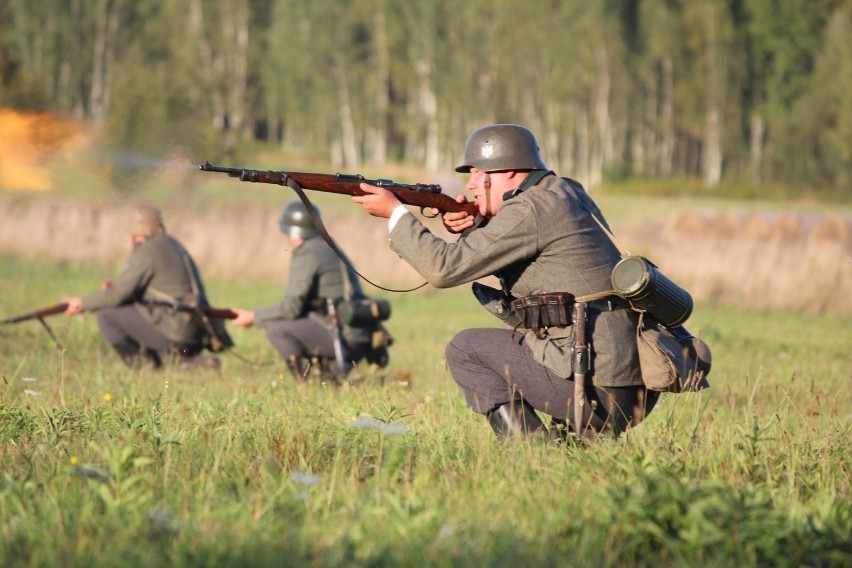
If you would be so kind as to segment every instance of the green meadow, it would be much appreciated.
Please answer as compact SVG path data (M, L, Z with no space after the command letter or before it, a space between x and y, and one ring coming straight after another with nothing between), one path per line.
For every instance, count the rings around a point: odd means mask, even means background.
M852 561L852 435L848 317L698 306L689 323L714 349L710 391L665 396L644 424L620 438L583 445L534 439L501 445L482 417L469 411L443 364L443 346L461 328L496 324L466 290L427 290L391 296L394 312L388 326L395 338L391 364L383 375L356 375L342 388L316 381L299 387L286 375L260 330L231 329L237 348L223 356L219 372L128 371L108 349L91 314L46 319L64 349L60 350L36 320L0 328L0 566L513 566L848 566ZM0 319L56 303L63 295L87 292L110 274L95 266L6 257L0 259ZM232 305L257 305L277 299L281 283L210 280L209 296Z

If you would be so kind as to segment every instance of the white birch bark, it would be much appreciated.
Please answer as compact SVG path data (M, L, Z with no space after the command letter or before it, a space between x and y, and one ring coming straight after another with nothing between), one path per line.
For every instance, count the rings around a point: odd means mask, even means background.
M207 82L204 87L210 99L212 107L211 112L211 120L214 128L218 131L224 130L226 123L225 96L215 85L224 77L224 59L216 53L212 47L205 31L205 17L201 0L190 0L190 5L188 25L190 36L198 47L200 59L206 71L199 76L206 78Z
M718 31L717 13L713 6L708 3L704 20L707 45L706 103L705 112L705 130L703 139L702 176L705 183L711 185L717 185L721 179L722 165L722 120L724 100L723 87L721 83L722 70L719 63L720 54Z
M656 174L670 177L674 168L675 129L674 120L674 87L673 64L671 57L667 56L662 59L662 89L660 103L660 139L657 154L657 163Z
M355 170L360 169L360 161L349 91L349 87L346 77L345 66L340 55L335 57L335 69L334 74L337 85L340 125L340 135L339 139L344 167Z
M366 149L371 163L379 165L385 164L387 157L387 142L388 114L389 108L390 58L386 19L383 6L375 11L373 19L373 26L375 34L375 40L373 52L374 70L374 75L372 100L374 104L373 117L366 129Z

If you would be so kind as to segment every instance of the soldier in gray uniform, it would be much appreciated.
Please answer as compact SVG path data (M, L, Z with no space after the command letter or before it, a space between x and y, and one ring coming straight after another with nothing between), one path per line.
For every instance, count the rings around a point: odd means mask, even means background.
M102 334L115 349L127 365L133 367L147 366L160 367L164 360L172 360L185 369L219 367L218 358L200 356L206 331L191 313L175 310L165 304L207 304L204 287L196 264L182 245L174 238L166 234L160 211L145 203L132 208L129 231L132 249L123 269L115 280L105 281L100 290L83 297L69 297L62 300L67 305L66 314L71 315L89 311L96 312L98 325Z
M305 360L320 359L334 362L335 356L331 322L327 314L326 299L331 298L338 302L342 299L362 298L363 294L357 276L339 259L334 251L321 237L303 204L296 200L285 205L279 220L279 228L289 239L292 245L292 254L288 280L284 296L279 303L257 310L230 308L239 315L232 324L246 328L256 324L264 329L270 342L279 353L296 379L301 382L305 381ZM342 333L345 362L357 361L371 354L371 329L364 327L342 326ZM337 371L345 374L345 369Z
M453 287L491 275L499 277L504 301L551 292L568 292L578 297L611 290L610 274L621 255L591 215L606 223L598 207L579 183L559 177L544 165L535 136L523 126L497 123L474 131L467 140L463 161L455 170L469 175L465 188L471 191L482 217L476 219L463 213L445 214L443 223L450 232L463 234L456 243L437 238L387 190L361 184L367 195L351 198L373 215L389 218L390 246L436 288ZM535 332L530 329L466 329L455 336L445 350L450 371L472 409L486 416L500 439L544 428L535 409L567 424L576 431L577 417L573 416L574 389L572 351L574 328L570 325ZM587 340L590 344L591 368L587 376L584 427L617 434L638 423L652 410L658 395L645 389L640 372L636 344L637 314L615 295L588 303Z

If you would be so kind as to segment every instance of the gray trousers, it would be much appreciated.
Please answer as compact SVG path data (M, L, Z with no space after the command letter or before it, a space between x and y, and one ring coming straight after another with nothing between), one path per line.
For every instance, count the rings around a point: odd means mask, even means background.
M557 376L545 366L534 360L531 350L523 342L523 336L508 329L468 329L457 334L446 348L446 359L453 378L461 388L470 407L478 413L486 414L511 401L523 399L534 408L559 420L566 420L573 428L576 424L573 414L574 381ZM586 389L587 402L585 406L587 415L583 419L583 424L588 424L597 431L611 430L618 434L629 426L638 424L653 409L659 393L645 390L644 386L618 387L594 387L589 380Z
M133 365L140 359L145 359L158 366L162 363L161 358L168 354L177 354L187 357L197 355L201 349L201 345L188 345L173 341L159 331L147 320L141 315L134 305L128 304L123 306L101 309L97 311L97 322L102 335L114 348L126 363Z
M333 338L331 332L319 322L312 318L300 318L291 320L274 320L265 325L265 330L268 338L271 343L285 361L296 360L313 357L334 360L335 356ZM348 360L358 360L364 357L368 350L368 345L346 345L344 351Z

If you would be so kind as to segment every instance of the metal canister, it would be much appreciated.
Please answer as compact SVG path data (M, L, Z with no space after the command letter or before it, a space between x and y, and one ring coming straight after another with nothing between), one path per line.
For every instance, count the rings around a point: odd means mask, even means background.
M614 267L611 277L613 288L619 295L632 302L634 306L647 312L659 322L668 327L678 326L688 319L693 309L693 300L689 293L661 273L653 263L640 256L626 256Z

